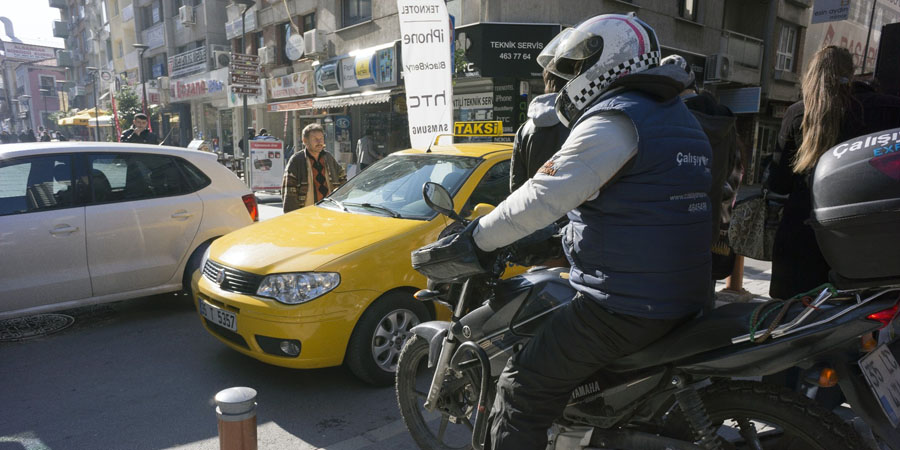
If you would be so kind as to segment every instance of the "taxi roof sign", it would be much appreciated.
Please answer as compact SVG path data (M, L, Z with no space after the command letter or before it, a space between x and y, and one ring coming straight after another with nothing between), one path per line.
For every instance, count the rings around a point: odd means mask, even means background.
M472 121L468 122L454 122L454 136L466 136L470 137L481 136L500 136L503 132L503 126L502 121Z

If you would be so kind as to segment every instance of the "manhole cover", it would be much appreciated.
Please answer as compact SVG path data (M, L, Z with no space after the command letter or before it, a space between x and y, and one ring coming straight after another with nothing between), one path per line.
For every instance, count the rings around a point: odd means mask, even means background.
M60 314L40 314L25 317L0 320L0 342L20 341L51 334L62 330L70 326L74 323L75 319L71 316Z

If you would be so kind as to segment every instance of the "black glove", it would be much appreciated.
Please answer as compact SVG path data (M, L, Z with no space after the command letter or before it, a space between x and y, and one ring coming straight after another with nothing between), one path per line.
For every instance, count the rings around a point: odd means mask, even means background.
M563 253L561 239L559 235L559 227L557 223L553 223L546 227L536 231L514 243L509 247L510 255L509 261L524 266L532 266L537 265L549 259L557 259L562 257Z
M411 256L413 268L435 282L446 282L489 272L495 258L495 253L481 251L475 243L472 234L479 221L475 220L459 233L447 236L433 243L412 252Z

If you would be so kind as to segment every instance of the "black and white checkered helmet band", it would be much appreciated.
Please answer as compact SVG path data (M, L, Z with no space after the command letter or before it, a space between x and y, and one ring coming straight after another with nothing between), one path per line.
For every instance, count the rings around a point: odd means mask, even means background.
M599 76L592 79L585 77L577 77L567 84L564 91L578 110L583 110L595 99L614 81L622 76L632 73L639 72L659 65L661 55L659 51L652 51L630 59L617 65Z

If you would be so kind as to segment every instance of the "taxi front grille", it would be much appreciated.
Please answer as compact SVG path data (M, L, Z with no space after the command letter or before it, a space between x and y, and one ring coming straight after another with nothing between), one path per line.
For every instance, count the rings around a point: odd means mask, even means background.
M207 260L203 270L203 275L222 289L227 291L252 295L256 294L258 288L264 277L264 276L251 273L227 267L212 260ZM219 274L224 271L224 277L223 281L219 282Z

